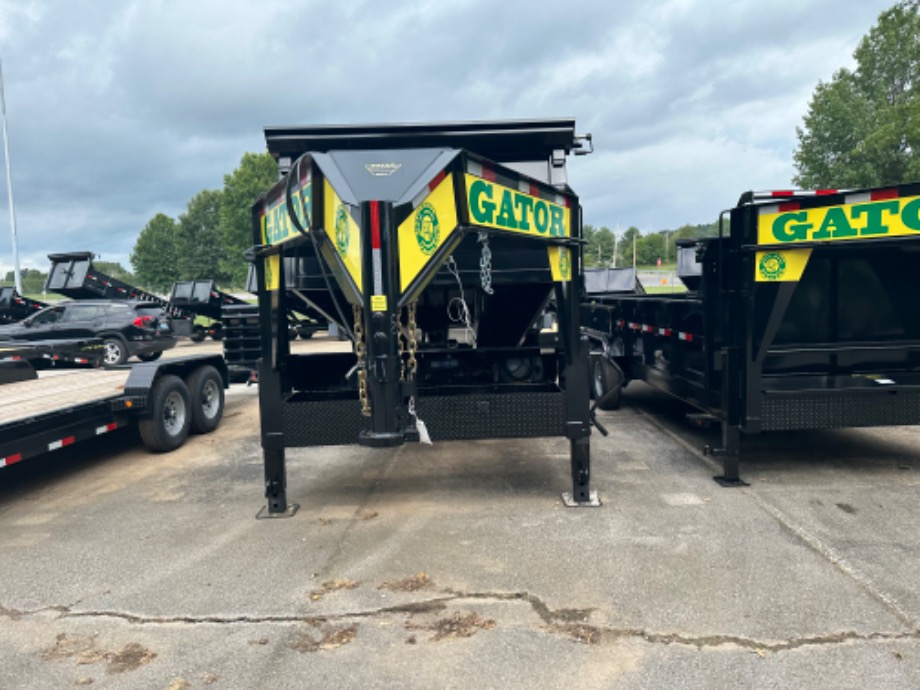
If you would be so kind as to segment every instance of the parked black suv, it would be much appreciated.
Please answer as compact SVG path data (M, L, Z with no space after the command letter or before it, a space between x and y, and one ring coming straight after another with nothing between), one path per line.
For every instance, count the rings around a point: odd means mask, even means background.
M50 306L15 324L0 326L0 340L42 340L96 337L104 339L104 364L109 365L123 364L130 356L136 356L143 361L151 361L159 358L164 350L174 347L177 341L172 332L169 318L157 303L119 300L79 300L62 302Z

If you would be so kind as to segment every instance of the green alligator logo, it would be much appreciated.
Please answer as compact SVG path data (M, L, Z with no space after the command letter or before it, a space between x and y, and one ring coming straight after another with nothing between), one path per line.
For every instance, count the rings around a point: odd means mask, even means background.
M558 266L561 278L564 280L568 280L570 276L571 262L569 250L565 248L560 248L559 255Z
M782 277L786 270L786 262L781 253L770 252L764 255L759 262L758 269L762 277L767 280L777 280Z
M417 210L415 225L415 231L417 242L423 253L427 256L431 256L437 248L439 244L440 233L439 222L435 208L430 203L423 203Z
M339 205L336 211L335 218L335 239L337 250L342 257L347 253L350 239L349 216L347 208L343 205Z

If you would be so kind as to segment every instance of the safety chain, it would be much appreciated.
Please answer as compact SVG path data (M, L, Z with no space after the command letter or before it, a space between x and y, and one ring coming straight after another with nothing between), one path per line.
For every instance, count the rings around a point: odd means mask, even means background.
M409 382L414 380L417 369L417 362L416 358L417 346L417 333L416 312L417 302L407 304L408 319L407 326L407 350L408 354L407 367L407 374Z
M366 364L366 346L364 340L364 329L361 309L358 305L353 305L354 325L354 350L357 360L357 371L359 398L361 405L361 411L362 415L367 417L371 416L371 408L369 403L367 383Z
M489 234L481 230L478 234L478 240L482 245L481 250L480 267L481 285L484 292L488 294L495 294L492 285L492 267L491 260L492 256L489 244Z

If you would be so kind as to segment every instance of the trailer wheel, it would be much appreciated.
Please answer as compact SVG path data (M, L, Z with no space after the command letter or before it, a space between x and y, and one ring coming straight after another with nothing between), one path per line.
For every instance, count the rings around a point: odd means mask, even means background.
M128 352L125 343L116 337L109 337L104 339L103 352L104 365L112 366L124 364L128 358Z
M209 333L211 337L214 341L219 341L223 339L224 333L222 324L213 324L209 329Z
M182 379L173 375L165 375L156 380L150 394L151 417L144 417L139 420L139 430L142 439L147 448L155 452L168 452L181 446L188 436L191 416L190 411L189 391Z
M158 359L163 355L163 351L158 351L156 352L146 353L142 353L137 355L138 359L144 362L149 362L154 361Z
M618 367L603 357L594 357L592 364L592 380L591 385L593 396L597 402L597 407L603 410L613 410L619 408L623 377Z
M221 420L224 406L224 393L223 380L217 369L209 365L197 368L188 378L187 383L191 401L191 432L196 433L208 433L216 429Z
M192 328L189 338L194 342L201 342L205 339L206 335L206 330L200 325L195 324Z

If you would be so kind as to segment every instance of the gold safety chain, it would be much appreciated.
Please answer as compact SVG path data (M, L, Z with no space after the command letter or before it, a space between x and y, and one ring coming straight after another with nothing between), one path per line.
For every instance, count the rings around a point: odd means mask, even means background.
M366 365L366 347L364 339L364 331L362 313L361 307L353 304L354 326L354 351L357 361L357 369L359 400L361 404L361 411L362 415L367 417L371 416L371 409L368 396Z
M408 357L406 367L409 382L414 380L417 369L416 350L417 352L417 334L416 311L417 303L411 303L407 305L408 316L407 331L407 347Z

